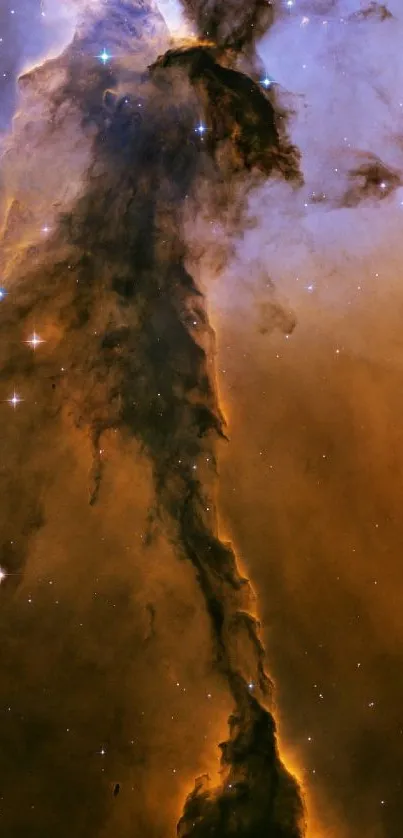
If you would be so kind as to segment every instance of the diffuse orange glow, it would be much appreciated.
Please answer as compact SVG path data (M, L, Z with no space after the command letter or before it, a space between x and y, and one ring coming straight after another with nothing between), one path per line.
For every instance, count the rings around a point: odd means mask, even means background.
M153 6L116 4L76 4L61 12L66 51L52 62L36 60L21 82L22 97L3 157L1 284L0 292L2 424L0 539L5 737L2 796L4 833L108 838L132 836L134 829L151 838L259 837L271 833L287 838L400 838L403 695L399 676L403 638L400 559L403 398L401 394L401 154L399 90L403 82L401 9L346 1L323 5L288 3L259 12L261 5L185 0L189 23L169 4L161 12L177 23L175 41ZM256 60L254 40L267 29Z

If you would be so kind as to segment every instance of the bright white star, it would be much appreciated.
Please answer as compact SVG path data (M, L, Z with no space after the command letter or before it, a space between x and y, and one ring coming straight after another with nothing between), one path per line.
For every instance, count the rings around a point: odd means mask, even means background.
M17 394L14 389L14 392L12 396L7 400L10 405L15 409L16 407L22 400L18 394Z
M35 350L38 346L44 342L36 333L35 330L34 332L30 338L26 341L25 342L29 345Z
M99 55L98 58L105 64L109 61L110 57L111 57L105 48Z

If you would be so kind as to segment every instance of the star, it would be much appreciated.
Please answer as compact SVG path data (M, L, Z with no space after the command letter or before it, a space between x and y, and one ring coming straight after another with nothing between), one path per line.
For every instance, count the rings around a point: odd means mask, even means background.
M4 288L0 288L0 301L4 300L7 295L7 292Z
M198 133L202 136L206 130L206 128L204 124L202 123L200 123L198 127L195 129L197 133Z
M7 574L4 569L0 567L0 584L4 581L7 576Z
M264 79L261 81L262 87L263 85L266 89L270 87L272 83L272 80L266 75Z
M6 401L13 407L14 411L16 407L22 400L18 394L14 391L12 397L11 397Z
M105 48L104 48L102 52L97 57L102 61L104 65L109 61L111 57Z
M43 339L40 338L35 331L34 331L31 337L26 341L24 342L29 345L35 350L40 344L44 343Z

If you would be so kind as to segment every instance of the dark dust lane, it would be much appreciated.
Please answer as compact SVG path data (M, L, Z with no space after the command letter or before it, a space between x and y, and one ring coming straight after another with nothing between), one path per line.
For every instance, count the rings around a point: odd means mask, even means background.
M245 173L299 182L298 155L287 141L271 96L253 79L236 70L236 50L252 40L249 30L261 11L234 20L234 38L214 24L211 45L173 48L148 66L151 41L164 41L163 23L151 5L120 2L90 5L64 55L32 71L22 81L31 118L21 117L8 151L9 185L13 184L13 160L18 172L16 194L10 189L2 258L5 291L2 303L1 376L4 450L1 473L3 498L1 550L5 686L3 716L4 821L9 835L116 835L116 831L164 838L172 833L174 813L179 816L178 835L295 838L303 834L303 807L299 786L280 761L270 691L249 582L240 575L232 548L218 539L214 503L216 440L226 434L214 386L213 339L202 295L185 266L187 247L180 228L184 216L201 189L214 213L225 211ZM24 179L21 151L49 149L49 184L45 166L36 204L25 206L30 184ZM64 166L69 158L68 130L76 143L70 156L72 189L59 189L54 157L60 142ZM221 771L218 776L217 739L230 711L228 739L220 745ZM36 228L46 198L52 204L52 224ZM39 100L45 100L46 119L35 125ZM69 170L60 166L60 180L69 179ZM28 159L27 172L38 164Z

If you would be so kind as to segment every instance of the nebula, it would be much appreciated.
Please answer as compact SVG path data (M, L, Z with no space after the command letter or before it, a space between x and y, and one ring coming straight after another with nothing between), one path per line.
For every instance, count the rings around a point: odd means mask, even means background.
M217 438L225 434L212 370L213 341L201 293L185 265L186 247L181 216L196 198L199 182L211 190L210 206L226 203L232 178L253 169L268 177L276 169L285 178L298 179L298 155L279 130L273 105L259 84L216 58L221 46L195 46L172 49L147 68L148 51L164 40L163 22L149 4L90 5L78 19L75 38L61 55L30 71L19 79L24 98L5 156L5 181L9 195L4 225L3 266L7 297L2 311L5 348L1 381L15 388L8 404L13 410L4 479L9 501L4 505L2 563L6 591L15 589L13 603L17 609L35 548L46 552L54 538L50 533L59 514L51 506L62 474L60 436L76 451L85 446L88 465L86 509L81 527L85 542L93 525L93 512L105 508L109 449L135 440L150 471L154 500L148 499L143 546L151 549L164 536L193 572L210 624L211 663L231 704L230 738L221 744L221 772L218 786L200 778L187 798L177 835L257 835L268 829L277 836L302 835L303 807L298 787L279 759L274 719L269 709L270 692L248 581L240 575L233 549L218 538L213 492ZM45 752L55 735L45 712L35 754L37 784L48 783L52 803L57 788L47 778ZM152 646L159 608L151 601L144 604L148 625L143 642ZM34 184L27 182L26 160L19 164L21 146L29 148ZM100 823L82 818L82 795L75 828L98 829ZM36 829L47 828L50 815L41 799ZM73 657L83 654L74 640L61 634ZM147 830L157 829L144 811L138 816ZM54 158L44 178L40 155ZM34 669L31 706L35 706L38 666ZM52 440L46 457L42 451L40 437ZM48 201L52 204L42 228L38 223ZM27 822L13 824L11 812L8 830L23 829ZM60 179L61 161L73 184ZM20 334L32 326L32 336L22 342ZM63 547L72 558L74 537ZM64 515L72 514L73 498L64 506ZM102 744L98 756L107 757L108 748Z
M402 195L400 6L340 0L238 3L209 0L155 4L150 0L91 0L58 4L51 1L4 11L5 82L2 112L0 295L2 431L0 541L0 616L2 632L1 778L3 831L9 836L134 836L194 838L300 838L312 836L395 838L400 834L402 766L400 568L400 267Z

